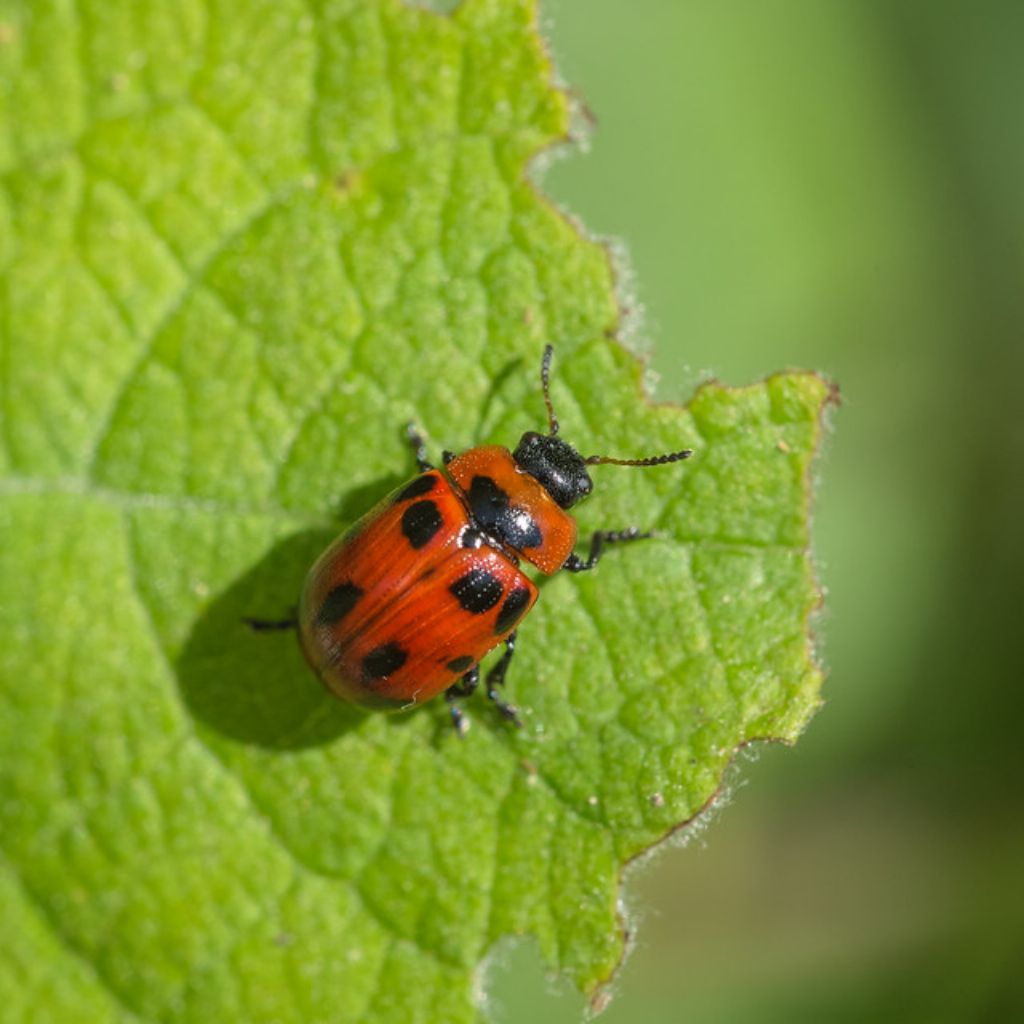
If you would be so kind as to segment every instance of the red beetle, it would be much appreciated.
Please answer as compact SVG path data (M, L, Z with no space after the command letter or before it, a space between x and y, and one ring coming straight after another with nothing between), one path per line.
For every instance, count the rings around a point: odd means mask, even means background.
M561 569L576 573L593 569L607 544L641 540L653 535L634 528L594 532L586 560L573 553L578 527L568 509L593 490L587 465L657 466L691 456L689 449L649 458L584 457L558 437L558 425L549 396L549 368L553 350L549 344L542 355L541 380L549 422L549 434L525 432L514 452L499 446L480 446L457 455L445 451L443 470L428 463L424 442L410 425L407 432L421 473L379 503L327 548L309 572L303 589L297 623L248 620L255 629L297 627L307 661L335 696L369 708L400 709L424 702L444 691L459 734L469 725L455 700L471 695L479 683L480 660L503 641L506 649L486 677L486 693L505 717L519 725L516 709L499 694L516 645L517 627L537 599L537 588L518 566L522 557L547 576Z

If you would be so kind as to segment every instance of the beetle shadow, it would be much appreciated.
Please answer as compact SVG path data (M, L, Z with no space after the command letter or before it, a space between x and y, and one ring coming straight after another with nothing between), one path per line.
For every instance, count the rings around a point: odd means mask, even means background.
M404 473L392 473L348 491L334 507L333 515L343 526L339 526L332 537L367 513L381 500L404 483L417 472L414 462L410 457L408 467Z
M246 618L281 620L293 616L308 568L342 529L327 526L304 530L282 539L253 566L225 589L198 619L174 666L185 706L203 726L233 741L277 750L300 749L324 745L361 724L368 713L333 696L306 663L294 628L260 633L247 624ZM357 508L364 512L401 482L399 478L386 477L346 497L343 509ZM395 726L409 719L409 715L388 716Z

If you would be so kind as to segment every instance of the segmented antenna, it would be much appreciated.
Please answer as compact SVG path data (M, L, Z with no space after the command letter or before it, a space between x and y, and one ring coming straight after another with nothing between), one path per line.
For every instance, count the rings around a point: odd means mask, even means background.
M694 453L689 448L675 452L651 457L635 459L624 459L597 455L586 457L584 461L587 465L606 464L640 467L661 465L676 462L690 457Z
M691 457L693 452L690 448L657 456L634 459L625 459L606 456L593 455L583 459L587 465L610 464L622 466L645 467L661 465L675 462ZM549 435L553 437L558 434L559 424L552 405L549 388L550 366L553 355L553 347L550 343L545 346L542 358L541 371L542 390L549 421Z
M543 353L541 369L541 377L544 401L547 409L549 425L549 436L556 436L560 427L552 405L549 392L549 381L550 365L553 354L553 348L552 344L547 344Z

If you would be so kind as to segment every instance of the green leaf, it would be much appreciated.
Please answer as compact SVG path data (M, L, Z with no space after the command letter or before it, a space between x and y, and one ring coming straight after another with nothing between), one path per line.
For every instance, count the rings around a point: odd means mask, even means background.
M818 600L808 555L808 472L830 387L812 374L781 375L744 390L705 385L686 408L645 402L636 359L609 339L619 318L608 255L550 206L524 174L529 157L567 134L567 97L554 87L529 0L469 0L448 18L385 0L247 0L138 4L125 0L0 1L0 658L1 987L7 1020L473 1021L478 966L502 935L534 935L547 962L593 993L610 976L624 949L616 902L622 865L708 805L737 746L760 736L793 740L817 705L821 674L809 652L808 619ZM581 528L656 526L659 538L607 556L596 574L546 581L509 676L526 728L510 730L481 699L468 702L475 728L460 743L440 701L404 716L365 715L330 698L305 667L292 637L251 634L242 616L287 613L310 562L335 532L413 470L399 427L414 418L440 446L506 441L544 421L536 368L545 340L558 343L553 394L566 435L593 451L630 456L693 446L690 463L647 470L596 469L597 495L580 509Z

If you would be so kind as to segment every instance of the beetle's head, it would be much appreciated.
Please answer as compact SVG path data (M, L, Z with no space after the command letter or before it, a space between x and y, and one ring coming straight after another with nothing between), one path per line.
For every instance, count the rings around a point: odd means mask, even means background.
M570 445L557 438L559 426L550 398L549 377L553 349L550 344L545 347L541 368L542 389L549 420L549 433L545 435L531 431L524 434L512 456L520 469L536 478L562 509L567 509L592 492L593 485L586 466L598 464L612 464L626 466L653 466L679 461L692 455L692 450L686 449L656 456L634 459L624 459L598 455L583 457Z
M513 454L513 458L520 469L537 479L561 508L568 509L591 492L593 485L583 458L572 446L556 437L530 431L524 434Z

